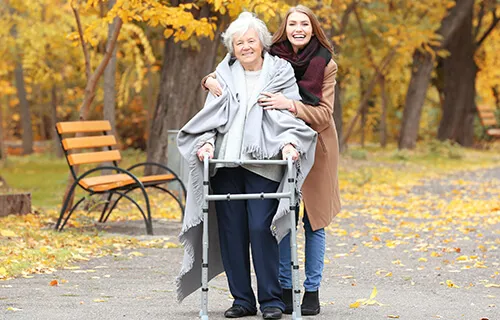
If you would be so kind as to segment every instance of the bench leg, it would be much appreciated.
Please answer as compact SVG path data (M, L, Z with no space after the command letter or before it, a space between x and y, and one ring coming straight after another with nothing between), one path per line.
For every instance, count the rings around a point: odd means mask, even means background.
M63 218L69 204L69 202L72 197L75 190L76 186L78 182L76 181L74 181L70 188L67 196L65 200L61 209L60 215L56 224L55 229L55 230L60 231L62 230L62 226L61 228L59 228L61 224Z
M69 212L67 216L64 221L60 227L59 231L63 231L62 230L71 216L74 211L78 206L78 205L86 199L86 197L82 197L72 208Z
M104 220L104 222L106 222L111 212L115 207L116 203L123 197L124 197L133 203L139 210L145 221L147 234L152 236L153 232L152 225L152 221L149 202L149 199L144 189L142 188L141 188L145 197L146 205L146 214L144 211L141 207L134 199L130 197L127 193L135 189L132 189L128 190L124 193L116 191L113 192L121 196L116 200L111 209Z
M105 214L110 202L113 195L113 192L109 192L111 193L109 194L105 205L101 213L99 220L100 223L105 222L105 220L103 221Z

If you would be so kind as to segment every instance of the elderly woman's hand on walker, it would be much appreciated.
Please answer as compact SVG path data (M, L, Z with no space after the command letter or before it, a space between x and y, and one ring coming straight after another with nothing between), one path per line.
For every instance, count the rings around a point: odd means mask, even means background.
M282 150L282 159L285 160L286 160L291 156L293 161L295 161L298 159L299 155L299 154L295 147L291 144L288 144L284 146Z
M208 142L207 142L197 151L197 155L200 161L202 161L204 160L204 156L207 152L209 155L209 159L212 159L214 155L214 148L212 144Z

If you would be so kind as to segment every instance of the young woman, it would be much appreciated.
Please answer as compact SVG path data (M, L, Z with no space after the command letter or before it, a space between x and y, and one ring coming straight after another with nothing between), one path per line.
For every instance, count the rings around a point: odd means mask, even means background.
M305 271L306 279L304 283L305 292L301 308L303 315L315 315L320 313L319 290L324 265L325 243L325 229L340 210L340 199L338 181L338 162L339 154L337 134L333 118L333 111L337 66L332 58L333 50L317 18L309 8L301 5L291 8L273 38L270 53L286 60L292 64L302 100L291 100L279 93L263 92L264 97L259 102L266 110L277 109L287 109L304 121L318 133L318 142L315 154L315 164L306 179L302 188L305 212L303 220L306 240L305 255ZM283 299L286 305L284 313L292 313L292 291L289 238L287 236L280 244L280 281L283 291ZM221 90L212 74L202 80L203 85L215 95L220 95Z

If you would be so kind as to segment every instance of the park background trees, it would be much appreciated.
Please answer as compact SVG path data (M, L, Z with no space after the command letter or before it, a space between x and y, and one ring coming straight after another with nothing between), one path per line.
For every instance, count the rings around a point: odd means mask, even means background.
M0 3L0 95L2 158L6 151L29 154L41 146L50 145L55 155L59 151L53 129L55 122L63 120L90 119L108 119L114 124L122 148L138 148L146 151L148 160L167 162L168 131L180 128L202 105L206 93L198 86L201 77L212 70L225 53L220 41L220 35L230 21L244 10L255 12L267 23L271 31L275 30L289 6L298 4L294 1L240 0L177 1L129 0L35 0L28 7L20 0L11 0ZM500 59L499 0L430 0L425 2L382 0L309 0L299 2L313 9L334 44L339 67L335 118L339 129L343 148L353 143L398 144L399 149L414 148L419 142L434 139L449 140L471 147L481 137L482 129L476 119L475 108L476 104L488 104L499 108ZM115 48L110 47L116 35Z

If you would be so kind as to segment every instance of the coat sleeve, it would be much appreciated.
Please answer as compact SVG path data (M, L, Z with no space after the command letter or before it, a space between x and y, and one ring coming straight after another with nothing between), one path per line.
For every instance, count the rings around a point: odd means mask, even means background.
M294 104L297 111L295 116L305 121L313 129L318 132L322 131L332 124L335 89L337 69L337 64L332 60L330 60L325 69L325 74L322 89L322 97L320 100L319 105L315 106L305 104L300 101L294 101Z

